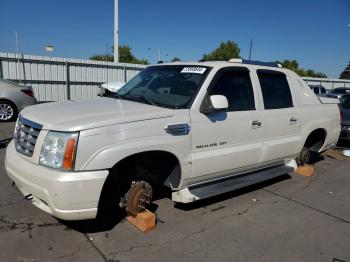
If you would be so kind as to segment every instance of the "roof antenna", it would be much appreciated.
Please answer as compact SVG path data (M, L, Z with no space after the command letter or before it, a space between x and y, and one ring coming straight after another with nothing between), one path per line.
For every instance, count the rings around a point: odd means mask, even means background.
M250 42L249 55L249 60L251 60L252 51L253 45L253 40L252 38Z

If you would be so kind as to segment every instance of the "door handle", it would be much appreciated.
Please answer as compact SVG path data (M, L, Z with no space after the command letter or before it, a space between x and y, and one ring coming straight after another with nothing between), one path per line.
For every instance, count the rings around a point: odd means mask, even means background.
M252 121L251 122L251 128L256 129L257 128L261 128L262 124L263 123L259 120L254 120Z
M289 123L292 124L294 124L298 122L298 119L295 117L290 117L289 119Z

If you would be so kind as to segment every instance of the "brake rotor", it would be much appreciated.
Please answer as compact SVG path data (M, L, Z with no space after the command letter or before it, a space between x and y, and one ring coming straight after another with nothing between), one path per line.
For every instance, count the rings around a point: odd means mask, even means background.
M142 181L136 181L138 182L133 182L130 189L127 193L126 198L126 210L128 214L134 217L145 210L147 205L150 204L152 198L153 192L152 187L148 182Z
M305 147L304 146L300 154L298 159L299 165L301 165L308 164L310 161L311 156L310 153L309 149Z

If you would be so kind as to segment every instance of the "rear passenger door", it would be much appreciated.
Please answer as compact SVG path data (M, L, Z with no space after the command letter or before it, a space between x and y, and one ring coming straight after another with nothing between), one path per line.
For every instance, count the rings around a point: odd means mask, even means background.
M286 158L287 157L295 155L298 151L298 147L300 139L299 124L299 113L293 101L293 94L289 84L287 75L282 72L271 70L257 70L257 74L261 89L263 103L262 118L263 152L260 161L261 163L268 162L277 162Z

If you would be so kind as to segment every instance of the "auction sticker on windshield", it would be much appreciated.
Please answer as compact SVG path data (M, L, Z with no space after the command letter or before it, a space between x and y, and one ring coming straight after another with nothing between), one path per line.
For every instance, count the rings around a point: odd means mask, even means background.
M200 67L184 67L181 72L182 73L192 73L203 74L206 70L206 68Z

